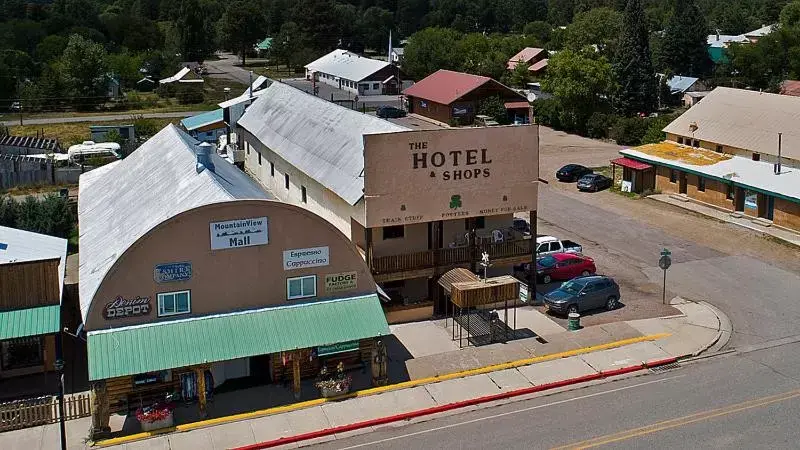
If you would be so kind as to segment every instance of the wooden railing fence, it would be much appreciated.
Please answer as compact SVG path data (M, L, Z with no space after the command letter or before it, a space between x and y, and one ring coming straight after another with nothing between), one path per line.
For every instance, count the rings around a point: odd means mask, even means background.
M40 397L20 400L0 404L0 432L59 422L59 408L57 396L44 396ZM66 396L64 400L64 420L70 420L91 416L90 399L89 394L76 394L70 396Z

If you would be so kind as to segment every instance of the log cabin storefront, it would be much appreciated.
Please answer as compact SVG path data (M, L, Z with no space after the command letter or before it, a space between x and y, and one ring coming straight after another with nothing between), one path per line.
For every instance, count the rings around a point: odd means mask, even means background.
M299 396L300 378L316 376L323 366L352 365L369 359L375 338L390 333L369 270L353 243L331 224L307 210L272 200L238 168L205 150L179 129L169 125L127 158L83 175L80 181L80 298L88 349L88 370L92 393L92 438L108 436L110 412L124 413L163 401L168 397L197 402L201 417L207 415L206 402L214 387L230 379L248 377L257 383L291 382L291 389Z

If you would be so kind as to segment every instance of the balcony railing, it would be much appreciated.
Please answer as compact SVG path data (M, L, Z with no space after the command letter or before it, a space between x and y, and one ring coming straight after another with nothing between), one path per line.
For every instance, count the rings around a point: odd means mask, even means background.
M417 270L429 269L435 267L446 267L480 261L482 251L487 251L491 260L520 257L530 255L530 239L492 243L488 243L472 247L466 246L451 248L436 249L396 255L373 257L372 262L372 270L374 274L385 274Z

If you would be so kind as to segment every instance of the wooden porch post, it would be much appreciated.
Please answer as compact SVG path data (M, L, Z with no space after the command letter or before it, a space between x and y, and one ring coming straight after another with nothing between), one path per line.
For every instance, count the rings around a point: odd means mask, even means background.
M292 383L293 391L295 399L299 399L301 394L301 383L300 360L300 356L299 352L294 352L292 355Z
M90 396L92 419L92 423L90 431L91 437L94 441L110 437L111 432L109 427L110 413L109 400L107 392L106 380L100 380L92 383L91 387Z
M207 417L207 399L206 394L205 371L205 367L197 367L193 369L197 378L198 400L198 404L200 415L203 418Z

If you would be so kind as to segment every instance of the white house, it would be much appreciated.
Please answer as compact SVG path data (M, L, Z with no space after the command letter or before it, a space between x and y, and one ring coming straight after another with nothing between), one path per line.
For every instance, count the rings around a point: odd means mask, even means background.
M319 82L347 91L359 96L370 95L395 94L399 93L398 84L398 69L389 62L376 60L341 49L337 49L305 66L307 79L314 79Z

